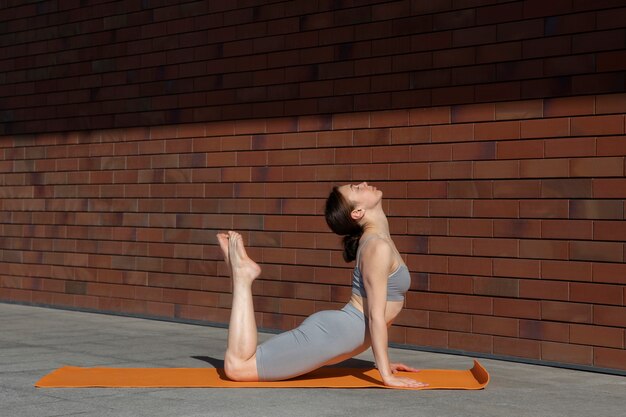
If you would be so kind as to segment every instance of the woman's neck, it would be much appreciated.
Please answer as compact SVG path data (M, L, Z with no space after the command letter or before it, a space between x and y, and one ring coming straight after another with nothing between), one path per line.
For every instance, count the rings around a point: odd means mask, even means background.
M366 220L364 226L364 233L371 234L376 234L381 235L386 237L390 237L389 226L388 220L386 216L382 210L376 210L378 211L368 213L369 215Z

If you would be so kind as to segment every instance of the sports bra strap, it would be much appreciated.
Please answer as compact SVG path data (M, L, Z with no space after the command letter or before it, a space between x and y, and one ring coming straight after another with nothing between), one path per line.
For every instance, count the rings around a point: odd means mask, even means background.
M380 237L376 235L370 235L372 236L368 236L362 243L361 241L357 249L356 258L356 263L357 267L359 265L360 255L362 248L371 240L376 237Z

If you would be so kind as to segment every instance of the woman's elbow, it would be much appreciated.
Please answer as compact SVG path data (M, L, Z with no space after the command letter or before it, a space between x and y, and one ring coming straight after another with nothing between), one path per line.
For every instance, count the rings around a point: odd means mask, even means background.
M370 312L369 318L369 322L370 328L371 328L382 325L386 325L384 314L378 314L374 312Z

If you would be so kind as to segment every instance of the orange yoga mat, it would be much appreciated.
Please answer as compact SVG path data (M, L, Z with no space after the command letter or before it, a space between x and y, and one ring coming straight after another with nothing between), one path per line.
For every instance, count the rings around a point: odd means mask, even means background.
M75 388L96 387L119 388L153 388L157 387L168 388L237 388L385 388L376 369L337 368L325 367L291 380L272 382L235 382L226 378L222 369L208 368L105 368L99 367L89 368L66 366L52 372L38 381L35 386L41 388ZM474 366L467 370L423 370L416 373L402 372L398 374L428 383L428 387L416 389L454 389L475 390L484 388L489 383L489 374L479 362L474 359Z

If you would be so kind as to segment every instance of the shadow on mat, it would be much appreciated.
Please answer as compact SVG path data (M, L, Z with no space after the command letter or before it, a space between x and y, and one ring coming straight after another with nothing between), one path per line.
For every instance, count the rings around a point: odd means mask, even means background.
M323 367L304 375L299 376L298 379L303 380L315 378L315 379L324 378L334 378L349 375L366 381L378 383L379 382L366 375L362 372L374 368L374 362L353 358L351 358L336 364ZM206 362L217 369L218 374L222 380L228 380L228 378L224 372L224 360L206 356L192 356L192 358ZM328 370L330 368L344 368L337 372ZM355 369L364 370L355 372Z
M369 369L374 368L374 362L364 360L355 358L351 358L341 362L333 365L329 365L328 367L337 368L350 368ZM211 357L207 356L192 356L192 358L206 362L213 366L215 368L224 368L224 360Z
M211 365L215 368L222 369L224 368L224 360L206 356L192 356L191 358L203 361L208 363Z
M349 368L370 369L375 367L374 362L364 360L355 358L351 358L341 362L333 365L329 365L328 367L339 368Z

